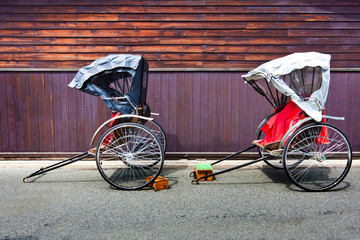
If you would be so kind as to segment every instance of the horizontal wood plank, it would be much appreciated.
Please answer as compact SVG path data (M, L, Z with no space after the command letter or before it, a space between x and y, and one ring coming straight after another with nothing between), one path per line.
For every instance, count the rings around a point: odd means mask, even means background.
M304 2L295 0L278 0L274 2L269 3L269 0L195 0L170 0L172 1L164 0L140 0L136 1L130 0L121 0L121 5L138 6L148 5L161 6L175 5L176 6L203 6L207 5L222 6L228 6L244 5L253 6L276 5L280 6L284 5L295 6L301 6L305 5ZM59 2L56 0L39 0L35 1L21 0L2 0L0 4L5 6L12 5L43 5L58 6ZM358 5L360 3L356 0L347 0L341 1L323 0L321 1L306 1L306 5L313 6L346 6L351 4ZM72 5L87 6L93 4L93 0L85 0L79 1L67 0L63 0L61 5ZM95 5L104 6L114 6L114 1L110 0L98 0Z
M0 30L0 36L19 37L36 37L40 38L45 37L64 37L69 38L69 36L77 36L77 38L89 37L98 38L120 37L133 38L160 37L198 37L200 36L205 37L224 36L222 37L230 36L234 37L239 36L244 36L249 37L256 36L281 37L288 36L288 30L235 30L237 29L218 31L220 30L184 30L180 29L134 30L124 30L118 29L117 31L111 30ZM358 35L360 30L338 30L338 32L333 34L342 35L343 37L350 36L354 33Z
M177 6L171 5L163 6L165 5L159 5L147 6L139 5L135 7L128 5L126 6L113 4L115 5L105 5L101 6L97 5L77 6L70 5L66 6L37 5L3 6L0 9L0 13L25 14L30 12L38 14L61 14L102 14L106 13L125 14L136 13L140 14L145 13L182 13L229 13L240 14L253 13L257 14L260 13L264 14L269 13L302 13L321 14L326 13L330 14L335 12L348 13L358 13L356 8L349 6L328 6L324 7L314 6L271 6L265 5L261 6L241 5L236 4L231 6L221 5L185 6L181 5Z
M186 61L198 59L207 59L207 61L223 61L227 62L236 60L237 61L242 61L246 60L251 61L268 61L277 58L283 57L285 55L281 53L262 54L264 53L253 53L221 53L220 54L214 53L183 53L180 55L176 53L148 53L144 54L145 58L150 61ZM90 53L76 54L65 53L52 53L48 54L40 53L15 53L17 54L0 53L0 59L4 61L60 61L57 59L61 59L61 61L91 61L100 58L112 53L110 52L106 53ZM332 54L332 61L339 61L344 60L357 61L359 57L358 53L349 52L345 54L341 53Z
M146 22L159 21L226 21L230 22L235 21L268 21L273 22L286 21L290 22L295 21L308 21L312 22L317 21L331 21L335 22L348 21L358 21L357 17L353 19L354 13L330 14L280 14L276 13L272 14L232 14L234 13L226 14L222 13L214 14L203 14L205 13L191 14L187 13L181 14L153 14L143 13L140 18L138 14L95 14L34 14L0 14L0 21L9 21L13 22L16 21L20 22L25 21L25 22L32 21L41 21L62 22L71 19L76 22L87 21L101 22L106 21L122 21L129 22L142 20Z
M199 68L200 71L201 68L208 69L212 68L229 69L233 68L238 69L251 69L265 62L263 61L251 61L247 60L231 61L227 60L209 61L204 61L200 59L189 61L182 60L172 61L168 60L166 61L162 61L154 60L150 62L150 68L176 68L180 69L185 68ZM9 65L15 65L18 69L31 67L36 68L47 68L58 69L69 68L70 65L72 69L77 69L90 64L92 61L71 60L41 61L18 61L20 60L12 61L13 60L4 61L0 60L0 68L7 69ZM334 61L334 59L331 63L331 68L335 68L350 69L348 70L354 69L359 70L358 60L346 60Z
M202 30L207 29L222 30L237 29L235 30L244 29L345 29L343 30L352 29L360 29L360 22L345 22L347 21L339 22L306 22L302 21L296 22L254 22L248 21L244 22L240 21L233 21L229 24L228 22L183 22L179 21L169 22L140 22L136 21L130 22L54 22L19 22L16 21L12 22L1 22L0 29L9 30L14 30L18 29L27 30L45 30L49 29L58 30L104 30L143 29L197 29Z
M192 37L178 38L174 37L162 38L158 37L136 38L40 38L28 38L0 37L0 49L7 51L19 51L50 52L86 52L97 51L104 52L121 50L125 47L132 51L136 48L152 52L163 48L162 52L166 52L170 51L174 52L189 51L206 52L209 45L222 46L227 45L229 49L222 50L228 52L237 47L241 49L243 45L249 47L260 45L258 49L281 49L287 49L284 45L297 47L299 45L303 45L312 48L312 45L317 45L324 49L331 45L336 53L337 50L350 51L346 49L357 49L360 42L360 38L344 38L340 37L334 38L317 37L305 38L290 38L284 37L280 38L244 37L212 37L200 38ZM115 40L118 45L112 45ZM199 45L204 45L204 47L198 46Z
M304 45L300 45L289 47L280 45L278 46L254 46L250 44L248 45L225 45L221 46L215 45L208 45L190 46L186 48L180 48L176 45L166 45L160 46L156 45L142 46L87 46L83 47L79 50L77 47L69 46L63 46L54 48L54 46L19 46L15 47L11 46L0 46L0 51L3 56L10 56L14 54L13 58L24 56L31 57L31 53L35 56L58 55L58 56L65 55L79 55L95 54L104 55L112 53L123 53L131 50L132 53L142 53L146 56L156 54L169 53L180 59L184 55L192 53L210 53L207 55L203 55L203 57L209 57L209 54L220 55L227 53L238 54L240 55L245 53L250 54L265 54L263 55L278 53L283 53L290 49L297 51L314 51L327 52L331 50L333 54L340 54L344 53L349 54L357 53L360 49L360 45L329 45L325 46L312 44L311 47ZM71 51L76 51L77 53L71 53ZM211 59L204 58L208 61Z
M203 0L195 1L179 0L167 1L163 0L135 1L124 0L120 1L100 0L94 6L89 0L75 1L66 0L60 4L52 0L25 1L21 0L8 1L4 0L0 2L0 46L1 66L6 67L29 67L29 68L58 66L62 68L78 67L104 55L120 53L141 54L148 58L151 66L159 68L174 67L207 67L221 68L225 66L238 67L255 67L263 61L295 52L317 51L332 54L335 66L359 66L355 55L360 54L360 20L358 16L360 9L360 2L353 0L337 2L328 0L322 1L280 0L276 1L258 0L224 0Z

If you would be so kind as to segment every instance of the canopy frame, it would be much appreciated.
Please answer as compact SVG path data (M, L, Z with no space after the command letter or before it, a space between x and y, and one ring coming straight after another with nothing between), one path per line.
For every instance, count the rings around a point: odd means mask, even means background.
M280 107L291 99L310 117L319 122L322 120L322 115L328 93L330 80L330 55L314 52L309 52L305 53L296 53L280 58L272 60L261 65L255 69L242 76L255 90L266 98L274 108ZM259 84L261 79L265 80L264 87ZM275 91L269 86L269 82L275 89ZM309 74L312 77L308 78Z

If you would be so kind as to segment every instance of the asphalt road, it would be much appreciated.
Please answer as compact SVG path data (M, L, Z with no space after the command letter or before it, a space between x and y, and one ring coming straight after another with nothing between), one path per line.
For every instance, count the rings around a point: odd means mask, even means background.
M34 240L41 239L318 239L360 239L360 168L354 166L345 180L337 189L327 192L314 193L304 192L291 185L282 171L265 168L236 170L217 177L214 181L191 186L190 169L174 167L164 169L161 175L169 179L170 189L156 192L152 189L137 191L122 191L111 189L94 168L71 168L56 170L30 183L22 183L22 178L37 169L11 167L13 168L0 168L0 239Z

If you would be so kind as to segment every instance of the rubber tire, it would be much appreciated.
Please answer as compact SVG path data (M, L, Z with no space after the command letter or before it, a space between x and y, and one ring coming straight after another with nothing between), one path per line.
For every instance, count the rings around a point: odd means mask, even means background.
M295 131L289 138L285 145L283 152L283 166L286 174L295 185L304 190L309 191L326 191L338 185L347 175L350 169L352 161L352 152L350 143L346 137L337 127L324 123L313 123L304 126ZM344 143L347 150L347 161L342 171L340 170L341 174L337 174L334 181L332 181L328 184L315 187L321 183L320 179L318 184L314 182L319 180L314 178L319 178L322 176L329 178L330 172L336 168L329 168L324 165L328 162L325 156L328 152L320 156L319 152L313 151L311 159L304 159L310 155L306 154L300 159L294 161L298 161L294 163L287 158L290 147L293 143L298 144L303 149L307 148L310 146L314 146L313 148L322 144L316 144L316 140L318 137L318 133L312 132L314 135L309 137L310 140L314 138L316 146L313 142L309 141L310 144L306 146L300 144L305 141L303 137L308 137L305 131L311 128L323 128L326 127L339 136ZM314 184L307 184L307 182L301 182L295 176L302 172L307 173L301 180L305 177L307 179L313 177L313 180ZM302 170L297 170L301 164L304 165L306 171ZM305 161L311 163L307 168ZM316 171L316 175L311 173ZM327 171L327 176L323 173ZM332 140L337 138L330 137ZM340 143L340 140L336 141ZM298 140L298 143L294 142ZM331 140L329 144L332 144Z
M143 188L151 184L159 175L163 167L164 161L164 151L161 143L157 136L148 128L140 124L134 123L122 123L124 124L119 124L111 128L103 134L98 143L95 156L96 160L97 167L102 177L106 181L112 186L118 189L125 190L135 190ZM129 149L127 148L121 149L121 152L119 150L115 153L121 153L123 154L114 154L114 159L117 162L115 171L110 176L107 172L102 165L102 159L100 159L102 152L100 151L104 151L104 147L101 147L104 140L108 135L117 130L120 131L121 128L128 128L137 130L141 130L150 139L146 142L155 148L150 152L154 151L156 156L158 155L159 159L154 160L154 162L146 165L136 165L137 158L133 157L135 153L124 152L124 149ZM130 177L136 178L134 177L140 176L139 179L133 179L135 183L134 184L127 184L121 182L112 180L112 177L117 170L117 175L121 172L132 172L132 174L124 173L128 175L128 183L130 182ZM128 135L124 134L121 140L124 144L119 145L118 148L124 145L129 144L133 144L133 142L127 141ZM131 164L124 159L126 154L130 154L135 164ZM150 181L146 181L146 177L151 177ZM136 148L132 147L132 150L136 151ZM142 151L137 152L142 154ZM144 134L141 138L145 137ZM153 167L156 165L156 168ZM133 133L134 135L137 133ZM146 169L146 171L142 170ZM141 171L140 173L137 171Z

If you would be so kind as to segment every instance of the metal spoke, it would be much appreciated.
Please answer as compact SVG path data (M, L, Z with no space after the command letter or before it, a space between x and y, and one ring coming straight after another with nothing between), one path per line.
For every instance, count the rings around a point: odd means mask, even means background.
M284 167L291 180L298 186L306 190L315 191L319 191L326 190L335 186L343 180L350 168L351 162L351 148L349 142L340 130L328 124L310 124L296 131L289 139L285 146L283 154Z
M137 189L147 185L146 179L149 178L154 179L160 173L163 163L163 149L159 140L151 130L139 124L132 123L118 125L111 129L102 137L101 141L103 141L110 138L112 140L101 150L97 150L96 158L98 165L98 167L104 178L106 180L112 185L118 188L125 189ZM99 143L99 145L104 144L105 143Z

